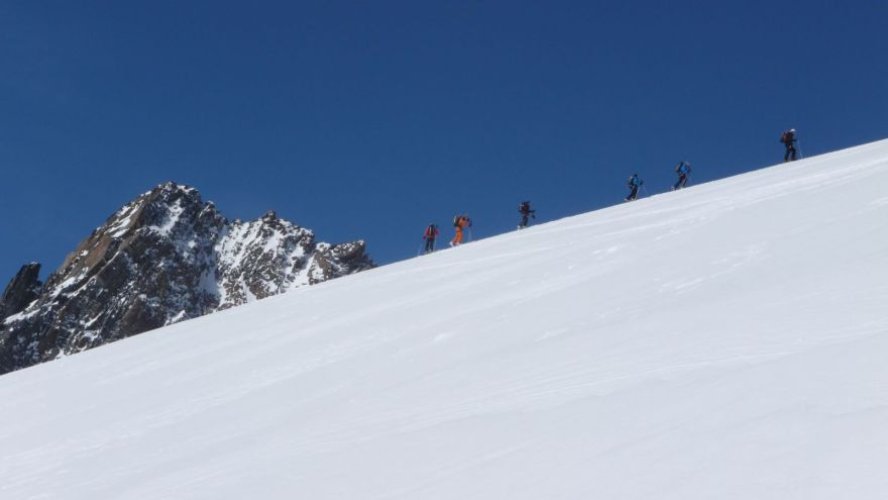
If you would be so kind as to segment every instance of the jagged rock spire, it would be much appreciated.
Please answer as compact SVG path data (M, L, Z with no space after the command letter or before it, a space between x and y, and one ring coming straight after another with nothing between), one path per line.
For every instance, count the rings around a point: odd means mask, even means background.
M39 280L39 273L42 266L38 263L30 263L23 266L9 283L0 298L0 322L7 317L18 313L37 298L41 284Z

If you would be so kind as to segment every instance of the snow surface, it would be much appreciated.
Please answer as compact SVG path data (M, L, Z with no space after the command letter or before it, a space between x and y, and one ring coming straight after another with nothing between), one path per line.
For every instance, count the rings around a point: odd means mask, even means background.
M124 206L119 212L119 218L107 229L107 233L113 238L121 238L130 229L132 218L136 213L136 209L139 208L139 204L134 202ZM88 250L85 250L79 255L84 256L88 254Z
M888 141L882 141L549 223L269 298L0 377L0 498L129 499L782 499L888 499Z

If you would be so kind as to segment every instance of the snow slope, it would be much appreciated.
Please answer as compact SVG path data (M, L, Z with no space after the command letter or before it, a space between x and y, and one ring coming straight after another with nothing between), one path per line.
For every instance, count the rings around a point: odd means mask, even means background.
M344 278L175 325L0 378L0 498L129 499L714 499L888 499L888 140L568 218Z

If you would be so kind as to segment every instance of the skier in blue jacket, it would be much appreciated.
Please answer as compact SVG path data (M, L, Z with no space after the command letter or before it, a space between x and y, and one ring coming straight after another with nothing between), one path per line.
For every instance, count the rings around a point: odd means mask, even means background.
M630 189L630 194L624 199L627 201L631 201L636 199L638 194L639 189L643 183L643 180L640 179L637 173L634 173L627 181L627 185Z
M679 177L677 181L672 188L674 190L686 187L688 176L691 171L691 166L687 161L682 161L675 167L675 171Z

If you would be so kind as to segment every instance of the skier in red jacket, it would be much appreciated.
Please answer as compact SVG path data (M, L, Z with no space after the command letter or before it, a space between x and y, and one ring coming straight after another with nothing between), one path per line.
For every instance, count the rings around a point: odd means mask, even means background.
M438 228L436 224L432 223L427 227L423 236L425 243L425 253L432 253L435 249L435 241L439 234Z

